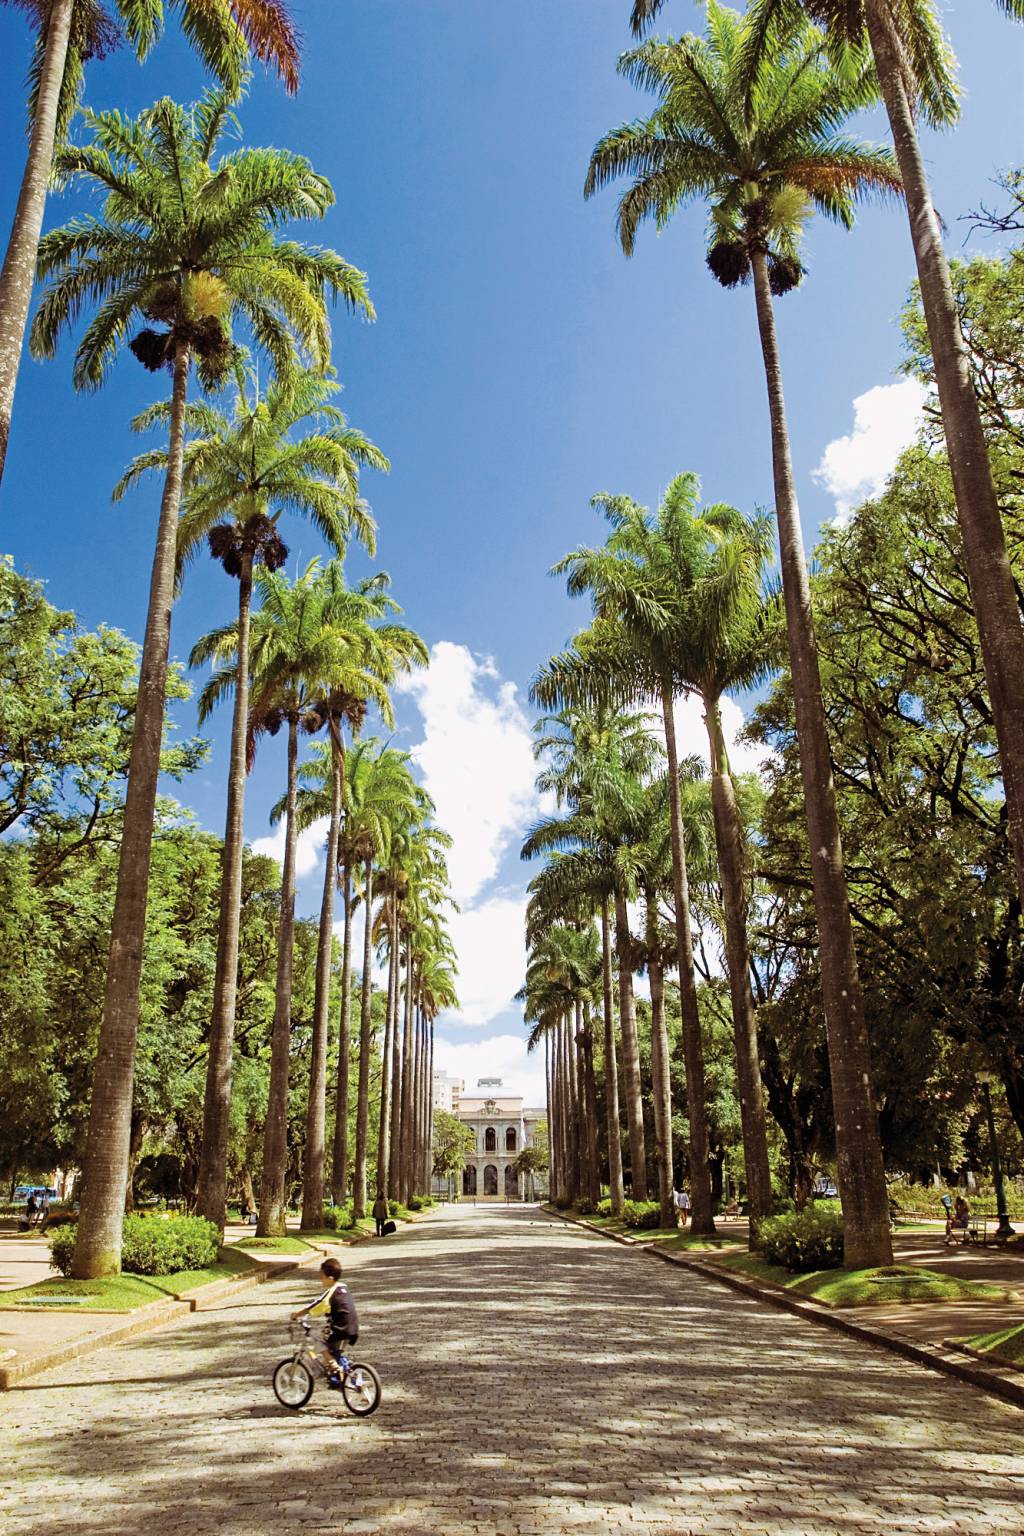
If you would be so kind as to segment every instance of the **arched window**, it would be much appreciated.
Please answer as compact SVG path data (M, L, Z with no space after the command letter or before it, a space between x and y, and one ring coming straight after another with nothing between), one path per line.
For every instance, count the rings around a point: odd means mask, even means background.
M484 1148L485 1152L495 1152L497 1149L497 1137L495 1127L486 1127L485 1134Z
M463 1173L463 1195L475 1196L477 1192L477 1169L475 1165L470 1164L465 1166Z
M514 1153L517 1149L517 1139L515 1127L507 1127L505 1135L505 1151Z
M498 1174L496 1166L492 1164L487 1164L484 1169L484 1188L483 1192L485 1196L496 1196L498 1193Z

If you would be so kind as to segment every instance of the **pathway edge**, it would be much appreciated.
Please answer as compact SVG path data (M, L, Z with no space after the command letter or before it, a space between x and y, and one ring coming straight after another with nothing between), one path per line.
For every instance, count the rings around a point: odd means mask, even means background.
M645 1253L663 1262L688 1269L743 1294L888 1351L938 1372L958 1378L990 1394L1024 1407L1024 1378L977 1365L960 1347L951 1348L947 1340L944 1348L922 1345L898 1333L886 1331L858 1321L808 1300L791 1296L781 1289L681 1254L660 1251L657 1247L620 1234L604 1231L579 1218L545 1205L548 1214L562 1221Z

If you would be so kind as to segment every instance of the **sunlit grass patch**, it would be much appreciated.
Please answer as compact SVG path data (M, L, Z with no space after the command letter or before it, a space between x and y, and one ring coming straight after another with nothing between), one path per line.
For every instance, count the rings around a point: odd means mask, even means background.
M1005 1287L988 1282L967 1280L938 1271L910 1265L896 1265L855 1270L831 1269L800 1275L768 1263L756 1254L742 1253L725 1257L722 1262L729 1267L836 1308L923 1302L928 1303L1010 1299L1014 1293Z

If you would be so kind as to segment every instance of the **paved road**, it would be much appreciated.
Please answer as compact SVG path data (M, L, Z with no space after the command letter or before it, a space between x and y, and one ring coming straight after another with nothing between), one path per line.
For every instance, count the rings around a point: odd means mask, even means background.
M356 1422L321 1388L298 1416L276 1407L268 1370L283 1351L282 1315L309 1287L293 1277L270 1282L235 1304L85 1359L0 1398L0 1527L11 1536L143 1536L232 1536L301 1531L501 1536L749 1534L780 1536L1020 1532L1024 1523L1024 1417L1020 1410L605 1240L521 1209L456 1210L350 1254L348 1269L364 1318L361 1351L383 1371L386 1397L374 1419Z

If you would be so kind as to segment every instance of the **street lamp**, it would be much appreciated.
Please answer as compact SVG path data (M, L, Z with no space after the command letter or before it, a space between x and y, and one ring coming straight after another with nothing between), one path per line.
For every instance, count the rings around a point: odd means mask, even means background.
M1007 1207L1005 1190L996 1133L990 1090L992 1075L989 1071L977 1072L977 1079L981 1086L990 1140L993 1180L997 1202L998 1225L995 1234L997 1238L1006 1239L1016 1235L1010 1224Z

